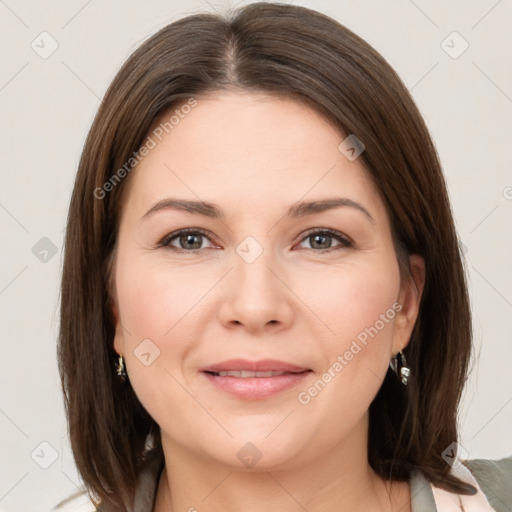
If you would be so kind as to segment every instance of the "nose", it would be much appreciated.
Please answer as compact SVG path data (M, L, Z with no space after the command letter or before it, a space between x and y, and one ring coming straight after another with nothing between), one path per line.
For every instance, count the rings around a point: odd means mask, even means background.
M254 261L247 260L238 254L233 254L233 269L226 278L222 294L218 317L219 321L227 328L236 328L243 329L253 334L275 332L285 329L290 326L293 320L294 307L292 307L293 295L286 283L287 279L270 253L272 251L265 251Z

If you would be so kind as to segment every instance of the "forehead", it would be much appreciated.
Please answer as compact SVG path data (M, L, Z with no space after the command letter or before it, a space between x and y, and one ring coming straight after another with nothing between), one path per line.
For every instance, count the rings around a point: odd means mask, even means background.
M351 161L340 151L339 146L346 136L319 113L304 103L293 99L256 93L222 92L197 97L194 108L173 107L154 123L148 136L156 143L133 172L128 200L136 207L148 206L166 195L224 203L233 207L256 206L293 202L310 198L331 197L335 194L354 197L379 207L379 197L369 173L358 159Z

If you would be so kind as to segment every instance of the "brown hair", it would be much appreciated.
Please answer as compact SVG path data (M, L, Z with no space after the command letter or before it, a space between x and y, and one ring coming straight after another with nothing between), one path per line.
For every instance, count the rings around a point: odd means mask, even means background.
M113 510L125 510L132 502L135 487L144 459L146 441L151 434L155 450L162 450L158 426L139 402L129 383L123 385L115 375L114 324L111 312L111 267L116 241L122 193L135 162L131 161L160 115L190 99L222 88L281 95L304 101L338 127L342 135L355 134L365 147L360 159L371 174L386 205L390 219L402 278L409 278L407 254L420 254L426 261L426 278L419 315L405 354L413 376L405 388L390 369L370 409L368 452L370 466L382 477L392 480L407 480L416 468L439 487L469 495L476 490L453 476L441 453L457 438L457 408L466 378L471 349L471 320L465 275L447 192L437 153L420 113L400 78L375 49L340 23L316 11L293 5L254 3L223 17L212 14L195 14L169 24L143 43L128 59L111 83L92 125L84 147L69 208L61 292L60 334L58 354L72 449L80 473L88 489Z

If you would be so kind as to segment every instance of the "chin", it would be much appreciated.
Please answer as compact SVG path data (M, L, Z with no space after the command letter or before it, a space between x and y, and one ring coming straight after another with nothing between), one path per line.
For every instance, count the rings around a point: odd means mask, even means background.
M299 458L304 457L304 439L311 437L296 429L292 430L284 428L280 432L275 428L280 422L274 422L271 428L266 428L261 431L253 428L249 428L231 438L225 438L222 443L218 442L211 444L208 451L211 452L211 445L216 447L215 453L210 453L210 456L216 459L221 463L234 467L238 470L254 472L282 469L297 464Z

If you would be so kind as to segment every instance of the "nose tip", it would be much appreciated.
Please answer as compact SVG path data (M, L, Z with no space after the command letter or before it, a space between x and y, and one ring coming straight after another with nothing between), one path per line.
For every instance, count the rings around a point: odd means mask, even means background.
M233 272L227 281L221 306L219 311L218 318L226 327L243 326L253 332L263 329L274 328L279 325L284 326L289 324L292 318L292 310L287 289L277 277L275 271L271 270L270 251L263 251L263 247L252 237L247 237L246 241L238 246L242 248L242 255L235 260Z

